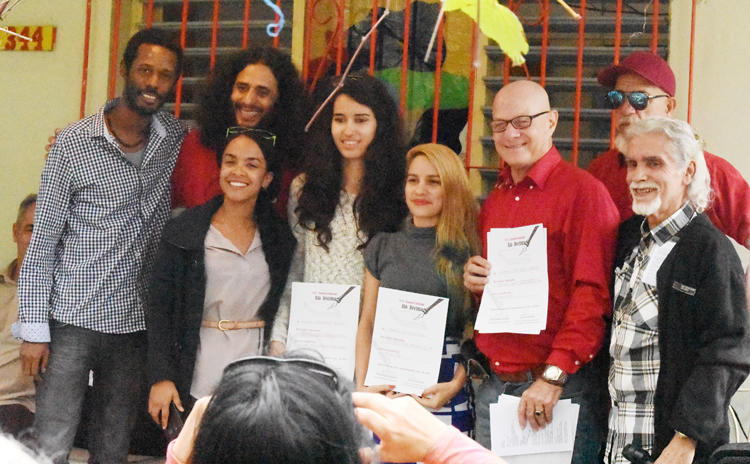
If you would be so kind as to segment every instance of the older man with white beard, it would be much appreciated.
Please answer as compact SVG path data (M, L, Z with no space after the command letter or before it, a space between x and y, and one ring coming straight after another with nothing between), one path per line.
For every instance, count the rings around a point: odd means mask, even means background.
M710 180L701 146L687 123L668 118L653 118L634 123L616 142L624 157L633 211L637 214L622 224L619 235L616 261L609 383L611 403L605 462L624 463L622 448L632 442L653 454L657 464L705 462L712 451L728 441L727 403L750 371L750 343L743 273L737 254L727 238L703 214L710 201Z

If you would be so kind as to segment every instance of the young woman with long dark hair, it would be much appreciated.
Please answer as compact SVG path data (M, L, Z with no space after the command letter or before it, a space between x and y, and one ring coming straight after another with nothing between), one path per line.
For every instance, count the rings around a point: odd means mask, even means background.
M285 350L292 282L297 281L360 285L364 274L363 245L378 232L397 230L406 213L403 197L404 161L401 142L401 126L396 105L382 82L366 74L355 74L348 77L333 101L320 116L313 130L305 172L293 181L288 207L288 217L298 244L289 279L272 335L271 353L278 354Z

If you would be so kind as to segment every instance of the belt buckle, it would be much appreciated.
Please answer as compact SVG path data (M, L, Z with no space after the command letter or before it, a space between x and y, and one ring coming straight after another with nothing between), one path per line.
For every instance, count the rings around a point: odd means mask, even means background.
M224 332L231 329L222 327L222 324L227 323L233 322L233 321L222 319L223 320L219 320L217 324L217 328L221 331Z

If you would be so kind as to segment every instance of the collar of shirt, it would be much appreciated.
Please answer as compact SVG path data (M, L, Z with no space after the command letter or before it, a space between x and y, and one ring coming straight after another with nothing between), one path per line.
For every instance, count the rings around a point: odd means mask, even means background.
M110 111L120 103L121 99L120 96L107 102L98 112L93 121L90 132L90 137L104 137L116 145L119 146L119 145L107 129L105 121L104 114ZM164 138L166 135L166 129L158 116L161 114L158 112L151 116L151 131L155 131L160 138Z
M673 239L681 229L691 222L696 215L695 210L689 202L687 202L668 218L651 230L649 228L647 218L644 218L641 224L641 232L644 237L650 233L657 244L661 245Z
M518 185L529 182L534 184L539 188L543 190L550 175L562 158L554 144L529 170L526 176ZM506 164L499 174L496 188L503 187L510 188L515 185L511 175L510 167Z

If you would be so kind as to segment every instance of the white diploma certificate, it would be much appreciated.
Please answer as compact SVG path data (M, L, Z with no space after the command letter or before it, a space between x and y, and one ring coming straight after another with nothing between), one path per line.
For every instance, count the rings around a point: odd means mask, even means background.
M537 334L546 328L548 297L547 251L547 231L541 223L515 228L490 229L487 239L487 258L491 265L491 271L484 291L474 328L481 333L508 333Z
M520 398L503 394L498 398L498 402L490 405L491 448L493 453L505 458L510 462L521 462L570 463L575 439L579 409L579 405L574 403L569 399L562 399L558 401L553 410L553 421L543 429L534 431L528 423L525 429L521 429L517 414ZM513 456L528 456L532 454L536 461L520 460L511 460Z
M356 334L359 314L360 296L360 286L318 283L307 283L293 282L287 342L287 350L304 349L314 350L322 355L328 365L332 367L344 378L352 380L354 376Z
M449 299L446 298L401 291L380 287L378 295L368 368L364 385L395 385L395 391L403 393L421 395L424 389L437 383L440 367Z

